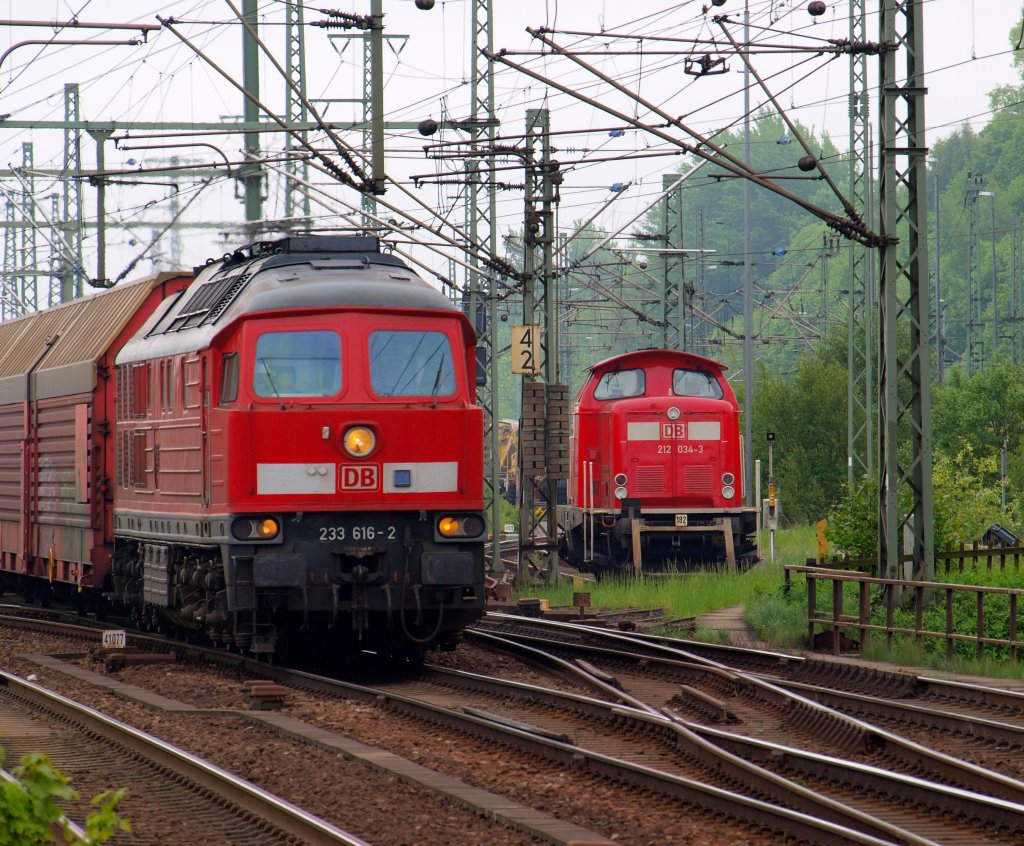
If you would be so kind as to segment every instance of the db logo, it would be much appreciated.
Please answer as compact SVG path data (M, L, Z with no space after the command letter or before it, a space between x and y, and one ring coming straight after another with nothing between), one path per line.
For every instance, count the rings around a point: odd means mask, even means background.
M340 465L340 490L375 490L379 488L379 465Z

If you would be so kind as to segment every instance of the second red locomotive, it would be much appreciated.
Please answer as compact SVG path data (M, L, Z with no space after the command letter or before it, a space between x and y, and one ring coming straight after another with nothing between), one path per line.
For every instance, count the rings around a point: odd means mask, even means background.
M724 560L734 566L740 561L754 561L756 510L743 505L744 485L738 404L721 364L702 356L671 350L646 350L615 356L593 366L575 401L570 455L570 474L561 553L572 565L591 572L636 571Z
M369 237L297 236L248 246L207 264L195 277L166 274L4 324L8 354L0 363L0 573L6 585L43 599L61 593L85 606L104 600L129 608L143 627L189 630L250 653L281 654L288 649L367 650L417 658L428 648L453 644L464 627L482 616L484 603L482 410L474 403L475 334L464 314Z

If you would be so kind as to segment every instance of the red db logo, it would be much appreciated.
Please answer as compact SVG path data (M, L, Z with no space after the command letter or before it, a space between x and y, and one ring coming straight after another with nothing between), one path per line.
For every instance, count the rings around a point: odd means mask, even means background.
M379 488L379 465L340 465L340 490L375 490Z

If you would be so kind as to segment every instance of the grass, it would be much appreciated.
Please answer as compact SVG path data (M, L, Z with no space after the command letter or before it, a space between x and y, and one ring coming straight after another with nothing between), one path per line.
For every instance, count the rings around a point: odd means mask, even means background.
M776 562L734 574L724 570L711 570L681 573L651 574L639 577L605 577L598 582L563 579L557 587L541 585L527 587L517 598L531 597L548 599L551 606L572 606L573 592L584 591L591 593L591 607L613 609L663 607L667 618L690 617L733 605L746 604L758 593L775 590L782 581L782 567Z
M981 676L992 678L1019 679L1024 678L1024 663L1011 663L1008 659L986 658L981 660L955 655L951 658L947 658L944 652L935 652L919 646L911 639L895 642L892 649L887 648L884 636L874 635L865 648L863 657L870 660L938 671L959 675Z
M802 565L816 554L815 527L799 526L775 532L775 561L763 561L758 567L735 573L722 569L659 575L648 574L639 578L605 578L600 581L563 579L557 587L538 585L526 587L516 598L546 598L552 607L572 607L573 592L590 592L592 609L663 608L666 620L694 617L727 607L743 604L745 618L761 640L778 649L806 648L807 582L800 576L794 576L789 596L784 593L783 565L788 564ZM884 637L873 636L865 646L864 655L868 659L961 674L1003 678L1024 678L1024 665L996 659L977 660L961 656L947 659L941 644L938 651L918 647L912 640L897 641L892 650L887 649ZM698 627L694 639L722 643L724 632ZM764 534L762 544L767 558L768 538ZM856 631L849 631L851 637L858 637ZM993 575L993 583L1002 580Z
M664 608L666 619L694 617L723 608L739 605L745 606L747 619L761 638L778 647L800 645L806 628L804 607L788 604L782 597L783 563L805 563L806 558L815 554L814 527L798 527L776 533L775 560L735 574L723 568L693 572L643 576L638 579L630 577L608 577L599 582L564 579L556 588L543 585L526 587L516 598L546 598L552 606L572 607L572 593L579 591L591 592L591 607L609 609L644 608ZM720 632L697 632L697 639L721 641ZM762 539L767 550L767 534Z

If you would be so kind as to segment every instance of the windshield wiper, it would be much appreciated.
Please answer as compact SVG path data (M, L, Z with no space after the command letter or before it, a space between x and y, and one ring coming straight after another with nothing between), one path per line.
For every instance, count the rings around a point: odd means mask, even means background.
M437 399L441 385L442 373L445 362L444 355L439 356L439 363L432 391L433 407L437 409Z
M274 395L278 400L283 411L286 407L274 381L271 371L266 362L266 358L261 358L260 361L266 374L269 383L274 393Z

